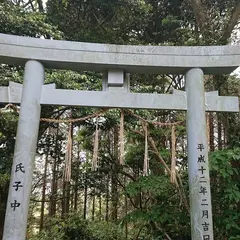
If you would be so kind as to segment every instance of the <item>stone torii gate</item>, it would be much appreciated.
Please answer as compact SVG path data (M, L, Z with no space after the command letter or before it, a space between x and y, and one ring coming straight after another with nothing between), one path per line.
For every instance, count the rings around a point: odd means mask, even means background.
M204 93L204 74L215 74L230 73L240 65L240 48L236 46L190 47L135 46L128 46L72 42L38 39L0 34L0 63L10 64L25 65L24 81L23 85L12 83L7 87L0 88L0 103L21 103L21 107L18 126L6 215L3 240L24 240L26 236L27 220L33 169L37 143L37 139L40 117L41 105L58 105L104 107L158 109L181 110L187 111L188 164L191 214L191 232L193 240L213 240L213 230L210 185L208 162L208 145L207 141L205 111L212 111L235 112L239 111L238 98L218 96L218 92ZM103 81L103 91L91 91L57 90L54 85L44 85L44 67L77 70L89 70L107 73ZM176 91L171 94L159 94L129 93L129 73L167 74L185 74L186 86L186 92Z

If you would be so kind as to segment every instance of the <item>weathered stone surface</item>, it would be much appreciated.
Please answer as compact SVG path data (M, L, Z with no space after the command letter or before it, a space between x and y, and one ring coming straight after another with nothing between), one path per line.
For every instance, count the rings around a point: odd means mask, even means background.
M182 110L187 111L187 97L186 92L182 91L174 90L173 94L159 94L137 93L130 93L123 88L117 87L113 90L109 87L108 87L111 91L89 91L67 90L61 90L55 89L55 84L49 84L42 87L40 104L44 105L79 106L86 107L117 108L149 109L155 109ZM210 111L225 112L239 112L239 106L238 97L218 96L218 91L205 93L205 111L210 112ZM10 82L9 87L0 87L0 103L15 103L19 104L21 101L22 89L22 85Z
M205 74L222 73L229 73L240 66L240 50L239 46L217 46L185 47L163 46L140 46L118 45L87 43L64 41L38 39L34 38L0 34L0 63L6 63L24 65L27 60L32 59L40 61L47 68L54 68L83 70L104 71L115 68L119 68L130 73L134 72L143 73L172 73L185 74L190 68L201 68Z
M23 87L19 84L13 83L10 85L23 90L21 90L23 94L21 101L21 107L18 125L12 168L11 179L9 187L9 192L5 220L3 240L26 240L26 234L28 213L30 198L33 172L38 134L40 114L41 109L40 102L42 86L44 81L44 69L41 63L34 61L28 61L25 67L24 82Z

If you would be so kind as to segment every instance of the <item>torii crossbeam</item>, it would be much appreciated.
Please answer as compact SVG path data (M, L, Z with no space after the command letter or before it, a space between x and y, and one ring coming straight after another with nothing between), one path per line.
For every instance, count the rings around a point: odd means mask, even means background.
M208 145L207 141L205 111L212 111L237 112L239 109L237 97L226 97L218 96L218 92L204 93L204 74L225 73L230 73L240 65L240 48L236 46L192 47L129 46L69 42L65 41L44 40L0 34L0 63L25 65L24 81L23 86L13 83L0 89L0 103L21 103L21 107L18 126L6 215L3 240L24 240L26 234L28 210L32 178L40 116L41 105L59 105L105 107L183 110L187 111L188 159L192 236L192 240L213 240L213 230L210 185L208 162ZM54 85L44 85L44 67L49 68L75 69L101 71L109 74L103 82L103 91L87 91L61 90L55 89ZM133 72L141 73L178 74L185 74L186 86L186 92L176 91L172 94L155 94L129 93L129 73Z

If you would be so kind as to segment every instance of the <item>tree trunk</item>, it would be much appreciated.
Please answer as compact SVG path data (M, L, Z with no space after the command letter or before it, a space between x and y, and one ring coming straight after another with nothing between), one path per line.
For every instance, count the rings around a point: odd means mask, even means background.
M66 183L63 179L62 186L62 193L63 191L62 196L61 204L62 206L61 217L63 218L66 212L65 206L65 202L66 198L65 200L66 195L65 197L66 187Z
M229 143L229 128L228 130L229 126L229 117L228 113L223 113L222 123L223 133L223 147L226 148L228 147Z
M64 181L63 186L63 192L62 211L62 216L66 215L69 213L71 196L70 197L71 190L71 186L70 182L71 176L72 158L72 148L73 130L73 126L74 125L70 124L69 129L68 140L66 156L65 170L64 178L63 181ZM70 115L71 118L72 114L72 112ZM66 171L67 170L68 168L68 171Z
M44 12L43 4L42 0L37 0L39 11L40 12Z
M115 126L114 131L114 152L112 168L111 183L111 196L112 200L111 213L111 220L113 221L117 221L118 209L118 193L117 170L116 168L118 163L118 126Z
M113 221L117 221L118 209L118 197L117 180L116 171L114 170L113 174L112 172L111 185L111 190L112 204L111 209L112 207L111 212L111 220Z
M222 36L223 36L223 38L222 42L225 44L227 44L228 41L231 36L232 32L234 29L234 28L238 22L240 15L240 1L237 2L233 10L232 11L231 17L230 17L228 22L225 27L224 32Z
M77 159L77 172L75 181L74 192L74 210L77 211L78 205L78 191L79 179L79 175L78 173L80 165L80 147L78 143Z
M87 193L88 189L86 181L86 177L85 175L85 179L84 194L84 205L83 214L83 218L86 219L87 215Z
M49 212L49 216L52 217L56 215L56 211L57 197L58 179L57 180L58 168L58 161L59 157L58 144L58 137L59 129L59 125L58 123L55 139L55 147L54 152L55 150L55 156L53 159L52 175L51 190L50 201Z
M92 199L92 221L94 221L95 217L95 198L96 200L95 194L95 190L94 188Z
M102 199L101 194L100 192L99 199L99 219L101 222L102 218Z
M219 112L217 118L218 116L218 124L217 122L218 126L218 150L222 150L222 125L220 117L220 113Z
M207 34L209 34L210 30L208 27L209 23L208 15L204 4L203 4L201 0L190 0L194 15L195 15L196 20L198 27L205 38L206 38Z
M78 182L75 183L74 192L74 210L77 211L78 205Z
M214 139L214 118L213 113L209 113L209 141L210 151L214 151L215 150Z
M49 155L48 154L49 150L49 146L48 145L48 149L46 154L45 163L43 179L42 193L41 206L40 224L39 229L40 231L43 230L44 224L44 215L46 195L46 184L47 180L46 182L47 175L48 159Z
M128 212L128 199L126 193L124 197L125 201L125 216L127 216ZM128 223L126 219L125 230L125 239L127 240L128 238ZM124 189L126 185L126 175L124 178Z
M63 194L62 198L63 196L62 201L62 217L63 217L69 213L70 205L70 182L66 181L64 181L63 184Z
M1 240L3 236L4 224L5 216L7 204L8 193L9 183L8 183L6 184L4 185L6 186L1 186L0 189L0 238Z
M106 197L106 208L105 221L108 222L109 218L109 188L110 178L108 173L107 178L107 182Z

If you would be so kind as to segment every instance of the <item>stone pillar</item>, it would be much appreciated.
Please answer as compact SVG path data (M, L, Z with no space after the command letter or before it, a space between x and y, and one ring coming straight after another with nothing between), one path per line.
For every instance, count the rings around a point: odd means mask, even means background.
M31 60L26 63L25 68L23 88L21 103L21 107L18 125L12 169L7 206L4 229L3 240L26 240L26 232L28 216L28 211L31 191L32 179L37 142L41 109L40 102L42 86L44 81L44 68L41 63Z
M211 201L210 184L208 160L208 146L206 130L205 103L204 80L204 75L201 69L196 68L188 71L185 77L186 81L187 103L187 126L188 148L188 168L189 180L190 196L191 218L191 232L192 240L213 240L213 233L212 212Z

